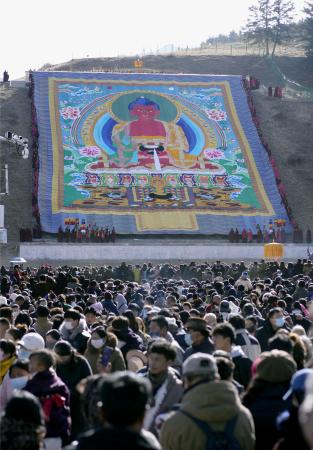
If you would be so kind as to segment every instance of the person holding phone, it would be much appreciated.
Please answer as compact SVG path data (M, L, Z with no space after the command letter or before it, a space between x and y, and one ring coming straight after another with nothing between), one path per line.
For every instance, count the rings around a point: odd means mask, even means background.
M102 373L107 371L111 372L122 371L126 369L124 358L117 346L118 340L114 334L106 331L104 327L98 326L91 331L91 337L87 343L87 347L84 355L91 367L93 374Z

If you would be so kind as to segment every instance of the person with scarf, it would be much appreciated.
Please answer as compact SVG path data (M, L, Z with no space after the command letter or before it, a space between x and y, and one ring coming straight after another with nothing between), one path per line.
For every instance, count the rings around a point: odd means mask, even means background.
M173 407L175 405L179 403L183 395L183 383L178 377L176 371L170 367L176 356L176 350L170 343L163 339L157 339L151 346L149 350L148 361L148 368L140 374L145 377L150 381L152 388L153 399L149 409L146 413L144 421L144 429L149 431L157 435L157 430L156 425L158 416L169 412Z
M3 411L7 403L12 396L14 389L23 389L27 382L30 377L29 369L29 365L27 360L21 360L17 359L12 365L6 374L0 387L0 410Z
M16 348L14 342L5 339L1 339L0 342L0 386L6 374L14 362L16 358Z

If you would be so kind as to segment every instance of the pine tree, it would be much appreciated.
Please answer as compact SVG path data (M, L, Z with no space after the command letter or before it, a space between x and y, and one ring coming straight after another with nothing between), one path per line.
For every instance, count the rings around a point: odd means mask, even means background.
M294 5L292 0L258 0L258 3L249 8L250 14L246 27L246 36L249 41L255 44L260 44L264 46L266 55L269 56L271 43L273 45L271 53L274 56L277 44L282 43L290 38L287 33L288 26L293 19Z
M281 43L290 39L291 37L288 33L288 26L294 18L294 13L295 9L293 1L289 0L273 0L273 30L273 42L272 57L274 56L277 44L281 44Z
M313 63L313 2L307 2L307 3L304 9L306 16L304 23L306 33L305 38L305 46L307 58Z
M258 4L253 6L249 7L250 15L246 27L246 35L248 40L255 44L261 44L265 46L265 53L268 57L269 53L270 42L272 37L273 15L273 9L271 0L258 0Z

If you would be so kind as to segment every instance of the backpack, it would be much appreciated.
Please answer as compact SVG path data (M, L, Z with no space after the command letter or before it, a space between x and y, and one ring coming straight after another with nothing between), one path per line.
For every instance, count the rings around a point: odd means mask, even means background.
M237 416L235 416L226 423L223 431L214 431L208 423L193 416L186 412L187 411L180 410L180 412L192 420L199 429L205 434L207 438L206 445L203 450L242 450L241 446L237 440L234 435L234 430L237 420Z

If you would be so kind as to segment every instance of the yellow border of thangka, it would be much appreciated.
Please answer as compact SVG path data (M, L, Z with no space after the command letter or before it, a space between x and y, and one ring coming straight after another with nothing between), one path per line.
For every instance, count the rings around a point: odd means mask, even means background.
M100 84L113 85L113 84L134 86L151 85L167 85L207 87L214 85L220 86L224 92L224 98L228 116L238 140L242 145L242 149L245 156L245 161L249 171L251 182L262 207L261 211L255 212L246 212L243 210L233 212L197 209L187 210L178 209L174 211L159 211L163 214L175 214L175 211L186 212L186 214L216 215L235 216L241 215L250 216L270 216L274 215L274 210L265 190L257 168L249 143L237 115L231 92L230 86L228 81L188 82L175 80L165 81L148 80L144 81L134 80L128 81L116 79L117 80L107 80L76 78L64 78L50 77L48 81L50 120L53 154L53 170L52 191L51 195L52 199L52 213L69 213L98 214L105 215L107 214L141 216L145 214L151 214L152 211L119 211L115 209L98 210L96 209L88 210L80 208L67 207L62 207L58 206L60 187L60 179L59 174L60 170L59 149L63 147L61 130L60 129L57 104L59 104L55 85L61 83L71 83Z

